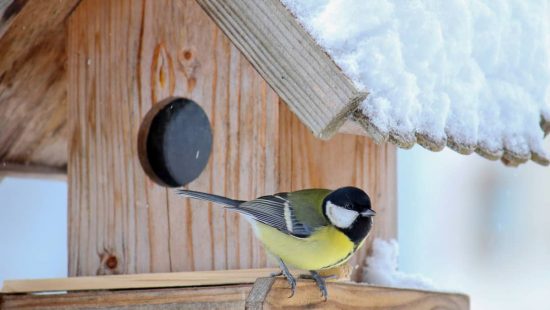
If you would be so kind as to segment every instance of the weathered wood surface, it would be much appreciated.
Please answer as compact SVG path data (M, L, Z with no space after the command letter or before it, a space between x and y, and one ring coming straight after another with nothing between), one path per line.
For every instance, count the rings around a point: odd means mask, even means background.
M266 254L242 217L206 203L182 199L148 179L139 164L136 142L140 122L153 103L170 96L188 97L203 107L210 119L213 130L213 151L206 171L189 188L241 199L251 199L264 194L316 186L333 188L344 185L355 185L365 188L371 196L378 212L373 236L395 237L395 148L389 145L377 146L363 137L340 135L329 141L317 140L290 111L238 50L194 1L99 1L83 0L70 19L68 56L70 141L68 170L69 194L69 275L74 276L107 274L254 268L270 266ZM363 258L367 251L366 247L358 257Z
M77 5L80 0L45 0L41 1L3 0L0 5L0 163L29 164L38 167L44 166L58 168L63 168L67 161L66 140L66 72L65 68L66 58L66 33L65 22L67 17Z
M244 309L246 298L252 285L242 285L210 287L167 289L129 290L109 291L97 291L47 295L0 295L0 308L5 310L18 309L111 309L137 309L141 310L150 309L218 309L222 310L229 309Z
M200 177L190 184L189 188L245 199L277 191L277 147L275 134L278 127L278 97L203 11L194 1L82 1L69 20L69 116L71 131L68 171L69 175L69 275L74 276L104 274L255 268L268 266L267 258L244 219L205 202L192 201L178 197L173 192L157 185L147 177L139 163L136 143L140 122L153 103L169 96L188 97L201 105L208 115L213 129L213 149L209 164Z
M211 287L173 288L110 291L106 290L77 292L62 294L35 295L31 294L0 294L0 309L87 309L91 308L126 309L262 309L284 309L293 308L326 309L431 309L469 310L469 297L463 294L389 288L342 282L326 282L329 294L328 301L324 302L315 283L310 280L298 280L296 292L293 298L288 298L290 292L287 281L282 278L259 278L253 284L225 285Z
M396 146L389 144L377 145L371 140L361 136L345 135L341 134L328 141L324 141L314 138L294 114L289 111L285 104L281 102L280 107L280 125L279 129L280 163L279 189L283 191L296 190L306 188L336 188L348 185L353 185L364 189L371 198L373 207L377 214L374 220L374 227L365 246L357 252L350 262L354 268L353 279L360 280L362 272L362 265L374 238L390 239L397 238L396 163Z
M180 272L119 275L112 275L88 277L84 276L78 277L24 280L5 280L0 292L3 293L18 293L41 292L98 290L125 289L150 288L158 288L213 285L239 284L254 283L257 278L268 276L279 270L274 268L270 269L251 269L208 271Z
M326 139L335 134L346 118L366 96L366 92L360 92L331 59L317 44L279 0L252 1L242 0L228 1L206 0L196 0L241 51L283 100L289 105L291 109L316 136Z
M29 178L42 178L49 179L66 180L66 171L65 167L58 167L17 164L4 162L0 162L0 178L8 176L12 177Z
M378 287L362 284L338 282L327 282L328 300L324 302L316 285L313 281L302 280L298 281L295 295L288 299L289 293L288 284L285 279L279 278L271 285L262 304L260 291L258 295L249 294L247 301L248 309L283 309L296 308L319 309L395 309L419 310L430 309L465 310L469 309L469 299L466 295L454 293L447 293L405 289ZM259 286L264 289L269 287L268 283L272 279L258 279L253 288L253 292Z

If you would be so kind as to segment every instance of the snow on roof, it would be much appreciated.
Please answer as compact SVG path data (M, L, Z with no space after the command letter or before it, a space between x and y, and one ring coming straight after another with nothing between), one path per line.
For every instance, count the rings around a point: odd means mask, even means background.
M520 0L446 1L424 0L409 1L387 0L368 1L356 0L281 0L304 27L359 89L365 89L370 93L360 106L359 121L363 120L371 136L380 140L388 138L402 147L410 147L416 142L432 150L440 150L446 145L459 152L467 154L475 151L491 159L503 158L504 163L517 164L530 159L547 165L550 157L542 146L544 135L541 122L550 121L550 5L548 1L524 1Z

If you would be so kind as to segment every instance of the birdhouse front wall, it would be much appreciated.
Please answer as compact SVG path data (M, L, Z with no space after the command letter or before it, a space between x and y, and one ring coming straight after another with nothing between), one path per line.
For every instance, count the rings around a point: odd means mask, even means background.
M395 148L390 145L376 145L364 137L339 135L327 142L315 139L229 40L194 1L144 0L99 1L83 0L68 20L68 109L70 134L68 164L69 200L69 276L105 274L253 268L273 265L253 234L248 223L238 215L204 202L192 201L176 196L174 190L157 185L146 175L139 162L137 139L141 121L153 105L171 96L188 98L198 103L209 117L213 136L212 152L204 172L188 188L244 200L267 194L311 187L335 187L353 185L364 188L371 196L378 215L373 235L387 238L396 236L395 209ZM365 257L366 249L358 254L359 259Z

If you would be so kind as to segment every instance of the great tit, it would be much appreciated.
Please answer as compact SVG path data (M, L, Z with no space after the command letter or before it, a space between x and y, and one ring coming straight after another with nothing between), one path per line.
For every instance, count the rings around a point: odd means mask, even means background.
M343 187L333 191L326 189L308 189L265 196L249 201L241 201L211 194L181 189L177 193L183 196L212 202L223 205L229 210L243 214L250 222L257 237L263 244L267 251L277 258L281 271L278 275L284 275L290 284L291 296L295 294L296 280L289 271L287 265L299 269L308 270L320 289L323 297L327 298L327 292L324 279L316 271L335 267L345 263L364 242L373 224L373 217L376 213L371 208L371 202L369 196L361 189L354 187Z

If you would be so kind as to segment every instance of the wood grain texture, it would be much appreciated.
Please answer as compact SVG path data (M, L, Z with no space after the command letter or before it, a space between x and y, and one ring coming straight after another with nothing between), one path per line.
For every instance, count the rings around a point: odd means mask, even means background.
M97 291L47 295L0 295L0 308L5 310L18 309L89 309L137 309L141 310L152 309L170 310L181 309L244 309L246 298L252 285L245 285L168 289L126 290L114 291Z
M42 178L47 179L66 180L66 171L65 167L57 167L45 166L29 165L17 164L6 162L0 162L0 178L8 176L12 177L29 178Z
M0 294L0 308L5 309L116 309L246 309L295 309L299 308L318 309L423 309L469 310L469 297L461 294L378 287L358 284L330 282L327 283L329 294L328 302L324 302L315 283L310 280L299 280L294 298L288 298L289 290L286 280L279 278L274 281L263 278L257 280L254 285L250 284L226 286L161 289L73 292L65 294L40 295L24 294ZM267 294L254 294L254 290L263 291ZM258 288L259 284L266 287Z
M89 277L85 276L77 277L24 280L5 280L0 293L18 293L41 292L70 291L99 290L126 289L149 288L160 288L194 286L238 284L247 284L254 283L258 277L265 277L279 270L274 268L268 269L265 268L261 269L248 269L232 270L159 273L97 276Z
M280 152L280 190L289 191L307 188L335 188L351 185L364 189L371 198L373 208L377 213L374 222L374 227L368 238L365 246L357 252L350 262L355 270L352 277L355 281L361 279L364 260L370 248L371 243L374 238L390 239L397 238L396 165L396 149L394 145L388 144L377 145L367 137L340 134L328 141L323 141L313 137L295 115L281 101L280 106L280 132L279 136Z
M332 136L344 122L348 116L366 96L366 92L357 91L353 84L305 30L279 0L252 1L240 0L230 1L196 0L201 6L242 52L282 99L288 103L291 109L299 118L316 136L326 139Z
M240 216L207 203L183 199L148 179L139 163L136 143L140 122L154 103L170 96L188 97L201 105L208 115L213 129L213 149L209 164L200 177L190 184L189 188L245 200L272 193L311 187L337 188L348 184L365 188L373 199L378 215L373 235L385 238L395 237L395 147L377 146L364 137L340 135L327 142L315 138L308 129L287 107L235 47L194 1L99 1L84 0L70 18L68 56L70 141L68 170L69 190L69 272L70 276L201 270L256 268L271 265L262 247L252 233L249 224ZM366 253L366 247L354 261L359 267Z
M326 309L390 309L395 310L399 309L416 310L432 309L463 310L469 309L469 300L468 296L461 294L390 288L378 287L360 284L333 282L326 282L329 295L327 303L323 301L318 288L313 281L300 280L297 284L296 293L293 298L287 298L289 294L288 282L280 277L272 286L265 300L261 309L287 309L291 308Z
M67 158L66 143L67 139L66 119L66 72L65 68L66 56L66 33L65 22L67 17L78 4L79 0L55 0L33 1L16 0L8 1L3 0L0 7L0 161L22 164L60 168L66 164Z
M208 115L213 129L213 148L209 164L199 178L190 184L189 188L241 199L249 199L277 190L278 125L278 98L229 40L194 1L86 1L81 2L69 21L68 57L70 141L68 170L69 190L69 272L72 276L201 270L255 268L269 266L266 255L243 218L207 203L183 199L148 179L139 163L136 143L140 122L154 103L170 96L188 97L198 103Z

